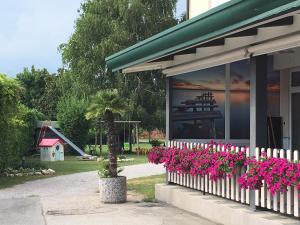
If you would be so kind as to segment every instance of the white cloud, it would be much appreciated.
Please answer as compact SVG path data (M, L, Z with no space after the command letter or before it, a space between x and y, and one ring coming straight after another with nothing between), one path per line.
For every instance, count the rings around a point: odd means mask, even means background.
M81 0L12 0L7 3L3 3L0 10L0 27L4 27L0 33L0 73L6 73L10 75L14 75L19 72L25 67L33 65L48 68L51 72L55 72L57 68L61 66L61 58L57 51L58 45L67 41L74 29L74 22L78 15L77 9L79 9Z
M0 73L4 73L13 76L17 73L22 71L24 67L29 67L34 65L47 68L50 72L55 72L57 68L62 66L60 54L57 51L59 44L66 42L74 30L74 22L78 15L77 11L82 0L0 0L1 5L0 10ZM177 11L178 15L185 11L186 0L179 0ZM225 2L228 0L213 0L213 7Z

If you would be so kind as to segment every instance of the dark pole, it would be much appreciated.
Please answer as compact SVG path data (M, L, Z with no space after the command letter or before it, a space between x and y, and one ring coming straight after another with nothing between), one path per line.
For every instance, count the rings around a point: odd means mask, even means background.
M251 157L255 156L255 151L256 147L267 147L267 73L268 57L269 56L265 55L250 58L250 118L250 155ZM256 211L255 198L255 190L250 190L250 206L251 210Z
M131 125L129 122L129 151L131 154L132 150L132 134Z
M100 120L100 152L99 152L101 156L102 154L102 146L103 148L102 144L103 146L102 139L102 123Z

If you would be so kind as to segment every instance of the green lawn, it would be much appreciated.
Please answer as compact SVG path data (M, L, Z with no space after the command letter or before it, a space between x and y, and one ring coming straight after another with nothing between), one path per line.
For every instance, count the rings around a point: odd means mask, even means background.
M140 144L139 142L139 147L142 148L148 149L152 148L151 144L150 144L146 142L141 142ZM102 150L102 154L105 155L106 155L108 151L108 147L107 145L103 145ZM98 145L96 148L96 154L98 155L100 154L100 150ZM132 147L133 152L135 152L136 147L137 149L137 144L133 144ZM88 155L89 153L89 148L87 145L84 150ZM127 144L125 144L125 149L128 149ZM90 146L93 148L93 145Z
M51 162L43 162L40 164L46 167L46 168L50 168L55 170L56 172L55 176L63 175L82 172L86 172L91 171L98 170L99 166L99 162L95 161L78 161L75 156L66 156L65 161ZM46 178L50 176L40 176L18 177L12 177L14 178L6 177L1 177L0 175L0 189L3 188L10 187L14 185L24 183L24 182L33 180ZM147 159L146 156L138 156L133 154L131 155L126 155L127 158L134 158L134 161L128 162L123 162L117 163L121 166L124 166L145 163L147 163ZM28 158L25 160L32 162L39 162L39 158L37 157L33 157L35 158Z
M43 179L48 177L50 176L38 176L22 177L12 177L14 178L2 177L0 175L0 189L1 189L14 186L15 185L25 183L25 182L39 179Z
M133 191L137 193L142 194L144 197L143 201L151 202L155 201L155 184L160 183L164 183L165 181L165 175L163 174L164 175L159 175L146 177L128 180L128 190Z

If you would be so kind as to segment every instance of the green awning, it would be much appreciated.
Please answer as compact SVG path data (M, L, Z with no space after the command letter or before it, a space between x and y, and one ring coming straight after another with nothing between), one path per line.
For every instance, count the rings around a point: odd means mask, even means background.
M177 52L211 40L223 36L227 34L263 21L278 17L300 9L300 0L231 0L231 1L210 10L192 19L164 31L147 39L106 58L106 63L108 68L113 71L119 70L143 63L152 61L173 54Z

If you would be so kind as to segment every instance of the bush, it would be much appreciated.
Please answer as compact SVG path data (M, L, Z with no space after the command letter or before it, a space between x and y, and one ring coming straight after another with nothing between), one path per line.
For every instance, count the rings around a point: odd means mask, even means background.
M8 78L4 75L0 75L0 144L0 172L9 166L13 166L19 163L22 156L27 152L31 150L34 145L34 133L36 121L42 115L35 110L29 109L20 103L21 88L14 78Z
M83 148L88 142L89 121L85 119L85 114L88 103L86 99L84 98L79 99L75 97L71 96L72 97L65 97L59 101L57 111L58 111L57 118L59 122L61 128L64 134L68 138L79 147L83 149Z
M162 145L160 144L164 143L158 140L154 139L148 142L153 146L151 147L156 147Z

